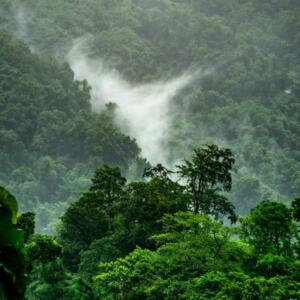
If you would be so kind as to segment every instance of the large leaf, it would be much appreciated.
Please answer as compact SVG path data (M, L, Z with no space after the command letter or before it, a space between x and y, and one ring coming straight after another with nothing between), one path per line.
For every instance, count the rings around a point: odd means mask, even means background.
M14 196L11 194L4 188L0 186L0 205L4 206L5 208L10 210L11 214L11 220L13 224L16 224L17 220L18 206L17 202Z

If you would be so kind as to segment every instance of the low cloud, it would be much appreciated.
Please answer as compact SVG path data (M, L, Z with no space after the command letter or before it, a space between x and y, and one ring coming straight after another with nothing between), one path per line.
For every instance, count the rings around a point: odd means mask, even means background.
M82 80L86 79L91 87L92 104L94 111L100 111L105 107L105 103L112 102L116 103L118 107L115 121L124 133L136 139L138 144L142 150L142 155L148 159L152 164L161 163L169 166L168 157L168 149L167 144L169 137L169 128L171 118L169 108L172 101L177 94L194 80L198 80L212 73L213 69L186 71L177 77L148 84L144 84L134 85L130 83L117 72L114 70L109 70L102 61L89 59L82 49L82 47L87 40L78 42L68 54L67 59L74 72L76 79Z

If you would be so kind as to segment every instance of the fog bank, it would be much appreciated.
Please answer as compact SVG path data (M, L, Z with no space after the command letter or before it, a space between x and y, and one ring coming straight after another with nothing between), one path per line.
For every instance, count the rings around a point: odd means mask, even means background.
M168 149L167 144L169 136L170 116L169 111L169 107L172 100L181 90L195 80L199 80L205 76L210 74L213 70L206 70L188 71L184 72L178 77L147 84L134 85L130 83L118 73L114 70L110 70L100 61L95 61L89 58L81 52L78 45L71 50L67 56L68 61L75 74L76 79L81 80L86 79L91 87L92 106L95 111L100 111L105 107L105 103L112 102L117 104L116 117L115 121L124 133L136 139L138 144L142 150L142 156L146 157L152 164L161 163L169 165L168 158Z

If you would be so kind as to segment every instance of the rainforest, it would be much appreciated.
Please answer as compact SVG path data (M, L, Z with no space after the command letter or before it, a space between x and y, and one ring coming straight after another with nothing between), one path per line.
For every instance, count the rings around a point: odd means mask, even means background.
M263 300L300 299L300 1L294 0L0 0L0 300L70 300L209 299Z

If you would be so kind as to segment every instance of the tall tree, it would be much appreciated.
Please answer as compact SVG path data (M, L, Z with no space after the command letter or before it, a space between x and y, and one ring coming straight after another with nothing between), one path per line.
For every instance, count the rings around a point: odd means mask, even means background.
M224 148L225 149L220 148L216 145L206 145L205 147L196 149L194 151L194 155L191 160L184 160L184 163L178 166L178 172L181 177L186 183L186 190L190 195L193 211L196 213L200 212L212 215L216 218L228 214L230 221L235 222L237 219L233 206L224 195L220 194L220 192L231 190L232 182L231 172L235 161L231 150Z
M300 196L296 198L292 201L291 206L292 210L292 214L295 220L298 220L296 221L300 222Z

